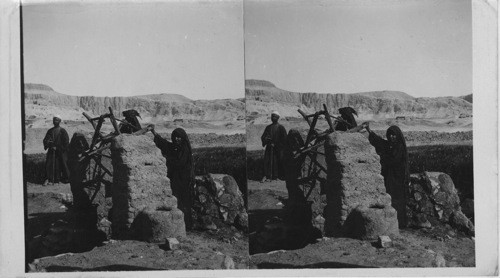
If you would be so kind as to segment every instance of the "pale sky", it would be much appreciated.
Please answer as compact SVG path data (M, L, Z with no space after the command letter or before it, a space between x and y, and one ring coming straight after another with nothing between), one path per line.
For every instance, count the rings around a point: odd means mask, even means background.
M193 99L244 98L244 70L243 5L241 1L182 2L142 3L115 4L81 4L77 3L27 5L23 6L24 67L24 79L26 83L42 83L50 86L58 92L71 95L126 96L145 94L172 93L180 94Z
M381 0L271 1L248 1L244 2L245 38L245 67L247 79L262 79L270 81L282 89L301 92L334 93L349 93L384 90L395 90L405 92L416 97L459 96L472 93L472 16L470 0Z

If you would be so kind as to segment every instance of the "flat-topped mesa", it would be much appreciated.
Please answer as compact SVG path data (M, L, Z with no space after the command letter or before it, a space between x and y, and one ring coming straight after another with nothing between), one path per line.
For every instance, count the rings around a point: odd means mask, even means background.
M170 181L167 177L167 167L159 149L155 145L151 137L146 135L136 135L122 134L113 139L111 147L113 170L113 180L112 197L113 201L112 220L113 237L123 239L134 238L151 242L159 242L169 237L186 236L183 214L177 207L177 200L172 194Z
M416 98L404 92L398 91L375 91L354 93L328 92L317 93L311 92L294 92L282 89L267 81L261 80L246 80L245 85L246 98L247 102L246 110L248 114L256 112L259 114L267 114L271 106L278 107L282 110L296 111L296 107L301 105L303 110L312 111L322 110L322 104L326 104L331 112L335 113L339 108L349 106L354 108L363 119L378 119L402 117L425 118L463 118L472 116L472 97L420 97Z
M275 85L271 82L265 80L249 79L247 80L245 80L245 86L250 86L267 87L275 87Z
M327 166L327 183L325 187L327 204L324 210L325 224L325 235L330 236L341 236L365 239L375 239L381 235L395 235L399 234L397 215L396 211L391 205L391 197L386 192L380 166L379 157L364 134L358 133L335 132L329 135L325 143L325 159Z
M49 91L54 92L53 88L50 87L50 86L43 84L29 83L25 83L24 86L25 90L30 91L36 90L41 91Z

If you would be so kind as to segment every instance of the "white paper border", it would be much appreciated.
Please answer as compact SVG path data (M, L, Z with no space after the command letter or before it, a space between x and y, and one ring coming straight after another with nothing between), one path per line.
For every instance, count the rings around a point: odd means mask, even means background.
M0 118L4 124L8 126L8 132L2 131L0 140L0 277L135 277L139 276L154 277L232 277L241 276L245 277L262 276L274 277L317 276L498 276L498 137L498 2L490 0L472 0L473 24L473 114L474 167L476 242L476 268L420 268L342 269L258 270L194 270L182 271L108 272L44 273L25 273L24 256L24 222L21 121L21 103L19 10L18 2L11 1L0 1Z

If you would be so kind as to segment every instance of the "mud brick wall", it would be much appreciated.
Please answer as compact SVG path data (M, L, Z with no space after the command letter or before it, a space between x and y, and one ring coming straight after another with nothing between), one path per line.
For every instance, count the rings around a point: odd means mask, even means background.
M325 223L325 234L329 236L345 236L344 225L349 215L356 207L361 206L369 208L387 208L391 206L391 199L390 195L386 193L383 176L381 174L381 169L379 157L369 142L366 135L359 133L350 133L336 132L329 135L324 145L325 149L325 156L327 167L327 184L325 188L327 203L324 211Z
M113 237L118 238L130 238L131 234L130 228L137 214L144 209L157 210L177 210L177 200L172 194L170 181L167 177L167 170L165 158L161 155L161 151L156 147L151 137L144 135L136 135L122 134L113 139L111 147L113 170L113 178L112 199L113 203L112 214L112 223Z

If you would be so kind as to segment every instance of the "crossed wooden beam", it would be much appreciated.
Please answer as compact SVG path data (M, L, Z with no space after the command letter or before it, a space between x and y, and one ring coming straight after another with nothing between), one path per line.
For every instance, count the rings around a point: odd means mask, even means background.
M110 158L112 157L102 152L110 148L111 139L120 134L121 134L118 127L117 120L114 115L113 110L110 106L109 108L109 112L96 117L91 117L85 112L82 113L84 116L91 124L94 129L94 133L92 139L89 149L84 152L79 160L80 163L94 161L92 175L88 180L83 183L83 186L93 188L94 192L91 198L91 202L94 200L100 190L102 184L107 184L111 183L103 178L107 174L112 177L112 172L103 165L101 161L102 157ZM102 135L101 130L102 125L106 119L109 118L115 131L107 135Z
M331 115L328 110L326 104L323 104L323 109L312 114L308 115L299 108L298 111L309 125L309 130L304 145L294 154L294 159L305 159L306 156L310 158L307 177L301 179L301 184L309 184L310 186L309 190L306 194L305 199L307 199L316 185L316 181L325 182L324 178L319 177L319 174L323 171L326 175L327 169L317 161L317 155L325 155L325 154L317 150L321 145L329 134L333 133L338 122L346 122L343 118ZM323 131L318 131L316 128L318 121L322 115L323 115L328 124L328 128Z
M91 187L95 189L95 191L91 199L93 201L101 187L101 184L110 185L110 182L104 179L105 174L112 176L112 172L103 165L101 161L102 157L110 158L112 157L102 152L110 148L112 139L121 134L121 133L118 127L118 122L136 128L134 125L126 121L115 118L113 109L108 106L109 112L96 117L92 117L85 112L82 113L84 116L91 124L94 129L94 133L92 139L89 149L85 151L79 161L81 163L85 161L94 161L92 176L88 181L84 182L84 187ZM114 129L110 134L104 135L101 132L102 125L106 119L109 119ZM141 135L151 130L148 126L133 133L135 135Z

